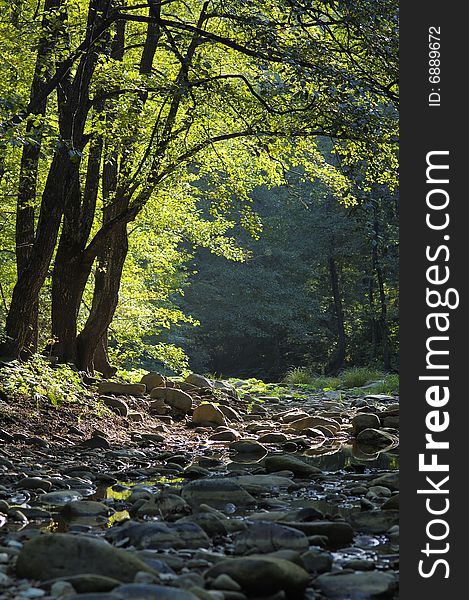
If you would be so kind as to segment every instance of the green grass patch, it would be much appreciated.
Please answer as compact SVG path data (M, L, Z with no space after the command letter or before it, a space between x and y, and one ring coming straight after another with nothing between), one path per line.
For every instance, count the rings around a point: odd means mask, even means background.
M342 388L348 389L357 387L361 387L375 380L380 379L384 376L382 373L375 369L367 367L355 367L345 370L339 374L341 385Z
M367 390L367 393L378 394L399 395L399 374L390 374L385 377L383 382L378 383Z

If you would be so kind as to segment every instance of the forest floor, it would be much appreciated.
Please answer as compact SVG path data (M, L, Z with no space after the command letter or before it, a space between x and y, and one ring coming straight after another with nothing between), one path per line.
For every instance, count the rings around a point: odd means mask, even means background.
M41 396L32 395L13 400L3 393L0 400L0 599L62 598L82 600L179 600L314 599L397 598L399 558L398 397L385 395L367 395L366 390L314 391L301 387L257 386L241 381L216 384L195 376L186 384L148 378L146 386L101 383L78 402L70 402L54 407Z

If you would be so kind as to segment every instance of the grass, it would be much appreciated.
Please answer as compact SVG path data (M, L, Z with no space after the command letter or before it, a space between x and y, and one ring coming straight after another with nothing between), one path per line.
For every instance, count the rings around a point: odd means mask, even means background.
M331 390L359 388L378 379L383 379L383 382L378 383L370 389L367 393L398 393L399 387L399 376L395 374L386 375L374 368L368 367L353 367L345 370L335 377L329 377L316 374L310 369L306 367L297 367L290 370L284 378L284 382L289 385L309 387L315 389Z

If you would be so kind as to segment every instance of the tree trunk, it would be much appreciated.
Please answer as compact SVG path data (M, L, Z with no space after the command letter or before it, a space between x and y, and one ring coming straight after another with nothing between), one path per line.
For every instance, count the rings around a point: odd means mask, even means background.
M339 280L336 263L334 257L331 255L328 260L329 273L334 305L334 312L336 317L337 329L337 347L326 368L326 373L329 375L334 375L338 373L342 367L344 363L346 351L346 340L344 324L344 320L342 302L340 291Z
M95 278L95 287L92 306L89 317L82 331L77 337L78 359L78 368L93 374L95 368L94 355L99 345L103 343L103 338L113 318L118 302L122 272L128 249L127 224L122 224L114 229L108 248L99 263Z
M374 222L374 240L372 253L373 259L373 266L377 276L380 305L380 313L379 324L383 353L383 365L385 370L390 371L391 369L391 350L389 340L389 335L387 319L387 304L384 286L384 276L379 257L378 249L379 233L379 223L377 217Z

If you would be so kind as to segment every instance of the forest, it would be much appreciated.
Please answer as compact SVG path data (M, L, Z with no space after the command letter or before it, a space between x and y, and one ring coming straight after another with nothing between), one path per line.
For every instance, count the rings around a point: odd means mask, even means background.
M257 354L272 365L271 376L280 377L288 368L308 366L334 372L346 365L380 362L386 370L397 368L397 41L394 2L233 2L181 3L51 2L15 2L2 5L2 139L0 148L1 206L1 319L3 356L24 357L40 352L89 372L112 373L109 355L124 367L156 364L178 371L191 365L234 373L238 367L235 348L250 345L252 358L239 366L255 375ZM219 298L229 276L231 295ZM232 366L223 357L229 348L235 351Z
M399 17L397 0L0 0L0 595L16 600L31 598L82 600L340 600L398 597L399 539L399 200L398 196L399 72Z

